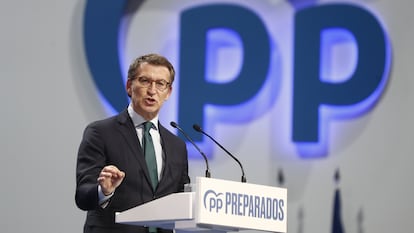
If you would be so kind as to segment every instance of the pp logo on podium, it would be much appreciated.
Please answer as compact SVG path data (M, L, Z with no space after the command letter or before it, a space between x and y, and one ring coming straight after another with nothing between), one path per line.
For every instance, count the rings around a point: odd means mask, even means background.
M223 193L217 193L213 190L209 190L205 192L203 200L204 200L204 207L210 212L215 211L217 214L223 207L223 200L222 198L224 197Z

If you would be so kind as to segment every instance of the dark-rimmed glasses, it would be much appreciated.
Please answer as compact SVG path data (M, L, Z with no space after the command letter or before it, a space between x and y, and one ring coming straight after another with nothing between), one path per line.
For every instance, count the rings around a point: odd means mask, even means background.
M136 78L140 87L148 88L148 87L152 86L153 83L155 83L155 88L160 91L164 91L169 87L171 83L166 81L166 80L161 79L159 80L154 80L144 77L139 77L137 78Z

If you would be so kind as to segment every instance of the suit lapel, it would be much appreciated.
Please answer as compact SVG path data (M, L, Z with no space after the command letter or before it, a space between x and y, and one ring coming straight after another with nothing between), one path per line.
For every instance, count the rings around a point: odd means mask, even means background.
M171 164L167 161L169 160L169 156L171 153L169 144L165 144L166 140L167 142L168 140L166 137L167 134L165 132L166 130L160 123L159 126L158 125L161 140L163 152L163 166L162 175L159 182L159 185L161 185L165 182L162 181L164 180L166 175L169 174L170 168L168 165Z
M119 130L121 134L124 138L131 150L133 155L137 160L139 164L142 168L144 171L144 175L149 185L151 186L151 183L150 178L145 159L144 154L137 135L135 127L133 124L131 119L128 114L127 110L124 110L123 112L118 115L118 121L120 125Z

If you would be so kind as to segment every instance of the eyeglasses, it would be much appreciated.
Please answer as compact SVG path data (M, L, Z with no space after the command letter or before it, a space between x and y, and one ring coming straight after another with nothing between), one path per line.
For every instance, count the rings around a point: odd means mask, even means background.
M140 77L137 79L139 86L146 88L152 86L152 83L156 83L155 84L156 89L160 91L164 91L170 86L170 82L168 82L162 79L158 80L152 80L148 78L144 77Z

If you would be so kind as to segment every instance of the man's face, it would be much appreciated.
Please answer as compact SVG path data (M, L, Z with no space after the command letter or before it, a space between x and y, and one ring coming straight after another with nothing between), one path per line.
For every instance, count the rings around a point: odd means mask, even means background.
M134 111L143 116L146 120L150 120L154 118L158 113L162 106L164 101L168 99L171 93L172 89L170 84L165 90L161 91L157 89L155 81L167 82L171 83L169 70L166 67L153 65L147 63L143 63L138 70L137 78L136 76L133 80L129 79L127 81L126 87L128 95L131 96L131 101ZM143 80L143 79L151 81L149 87L143 87L139 80Z

